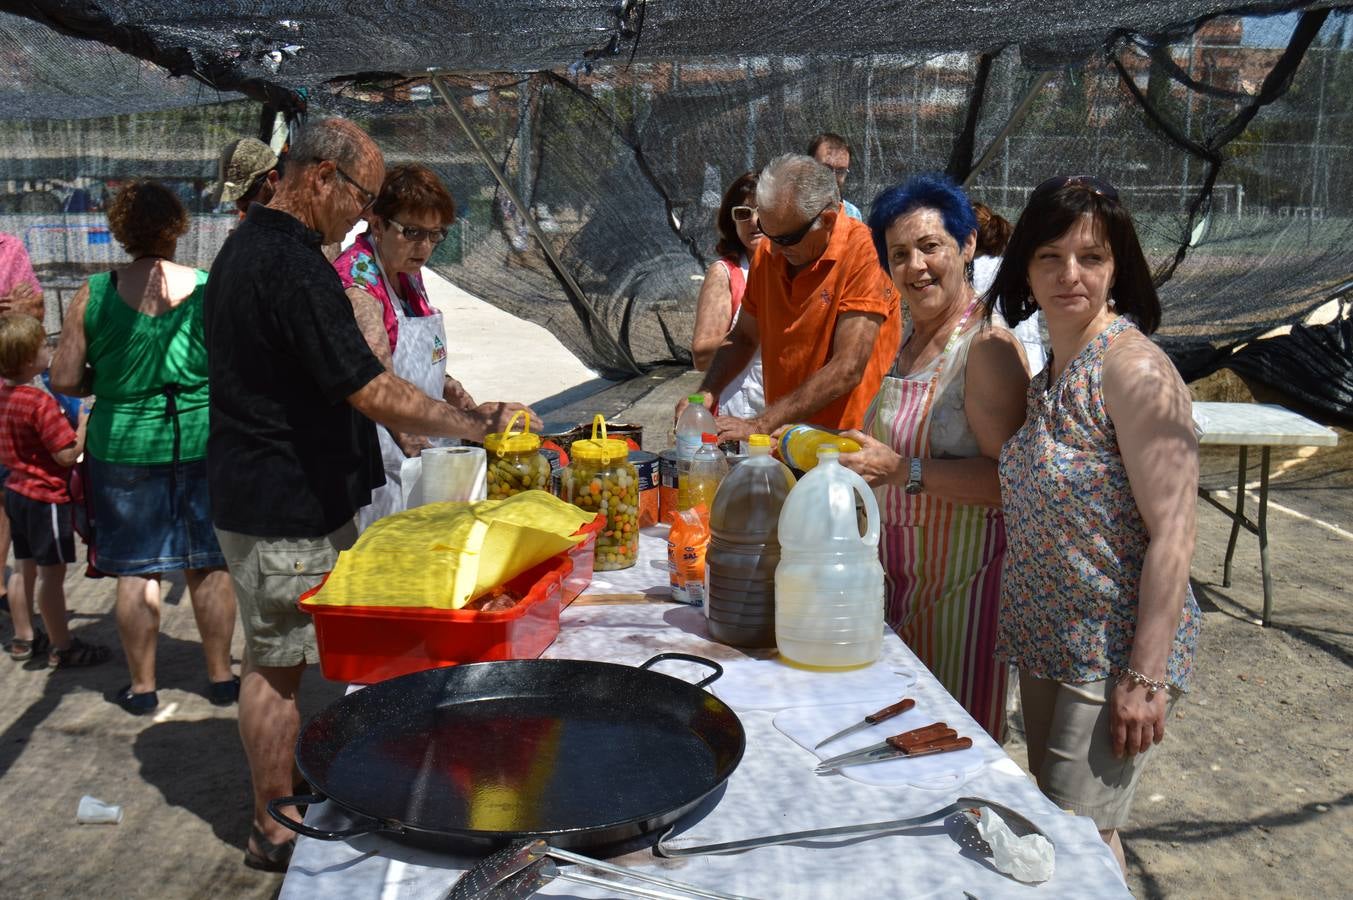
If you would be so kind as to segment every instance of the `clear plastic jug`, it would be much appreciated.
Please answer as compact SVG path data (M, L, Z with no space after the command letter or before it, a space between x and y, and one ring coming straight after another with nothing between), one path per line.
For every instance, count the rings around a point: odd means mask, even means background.
M818 450L818 464L796 484L781 509L778 531L781 555L775 576L775 634L778 651L791 662L822 668L846 668L871 664L880 654L884 627L884 573L878 553L880 518L876 499L864 479L839 464L839 449L826 445ZM856 497L863 501L867 525L862 535L856 513Z
M767 435L751 435L748 444L748 456L725 477L716 494L710 516L710 540L706 558L706 610L710 635L717 641L734 646L762 648L775 647L775 572L780 560L778 528L781 509L796 480L787 467L770 456L771 440Z

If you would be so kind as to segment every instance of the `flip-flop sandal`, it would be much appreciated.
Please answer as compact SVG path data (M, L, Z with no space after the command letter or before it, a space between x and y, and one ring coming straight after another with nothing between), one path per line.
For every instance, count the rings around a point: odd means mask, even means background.
M111 650L104 646L85 642L78 638L73 637L70 646L64 650L53 648L49 651L48 664L50 668L59 669L87 667L97 665L107 661L111 656Z
M279 844L272 844L256 825L251 828L251 840L260 849L256 851L247 844L244 860L244 866L258 870L272 872L286 872L295 847L296 839L293 837Z
M29 660L36 654L40 654L50 651L50 641L45 632L35 629L33 638L28 640L13 638L10 645L9 652L10 658L17 662Z

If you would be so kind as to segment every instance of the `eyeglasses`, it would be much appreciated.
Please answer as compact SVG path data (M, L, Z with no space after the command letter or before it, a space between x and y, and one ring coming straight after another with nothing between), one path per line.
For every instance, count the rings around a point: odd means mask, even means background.
M1045 180L1034 189L1031 196L1060 189L1067 186L1081 187L1093 193L1115 202L1120 200L1118 192L1108 181L1096 176L1084 175L1073 175L1071 176L1059 176Z
M449 233L446 229L426 229L402 224L392 219L387 219L389 225L398 229L402 237L407 241L414 243L426 240L435 246L444 241Z
M757 208L745 205L738 205L731 208L731 217L736 222L742 222L749 221L757 215Z
M801 242L813 227L824 212L833 206L829 203L802 227L787 235L773 235L763 230L765 237L777 245L783 247L793 246Z
M364 199L360 212L365 213L374 205L377 199L377 195L367 190L335 163L335 170L340 178L359 191Z

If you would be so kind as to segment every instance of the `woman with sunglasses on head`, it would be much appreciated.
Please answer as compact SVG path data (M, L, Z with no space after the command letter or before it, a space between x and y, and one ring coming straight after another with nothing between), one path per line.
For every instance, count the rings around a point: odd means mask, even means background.
M719 239L715 247L720 257L707 269L697 303L692 349L693 367L700 372L706 370L716 351L738 319L751 258L763 238L755 207L756 172L746 172L733 181L724 194L716 221ZM759 349L750 362L722 391L713 413L752 419L765 408L761 358Z
M1190 677L1201 615L1188 583L1194 541L1198 455L1188 390L1168 357L1147 337L1160 323L1160 304L1131 218L1112 186L1097 177L1054 178L1035 188L1016 226L991 291L1012 326L1041 309L1052 343L1048 364L1029 386L1027 421L1001 450L1000 473L1008 539L997 655L1018 666L1030 768L1050 800L1093 818L1122 867L1125 863L1118 831L1126 822L1139 776Z
M469 393L446 372L446 335L442 315L430 305L421 272L455 220L456 212L453 198L433 170L415 163L391 167L367 215L370 228L333 262L352 304L357 323L374 354L390 372L459 409L470 410L479 408ZM386 484L373 492L371 504L358 512L359 530L381 517L403 509L400 474L403 460L420 452L428 443L425 437L393 432L381 425L377 428L386 478Z
M883 521L881 557L890 582L885 619L979 724L998 741L1004 740L1006 669L994 660L1000 577L1005 545L996 462L1002 444L1022 423L1028 377L1019 344L1008 329L986 322L986 308L970 282L978 227L967 195L948 178L922 175L878 195L868 218L878 256L911 316L895 360L866 415L863 432L846 432L863 446L860 452L843 454L840 461L874 484Z

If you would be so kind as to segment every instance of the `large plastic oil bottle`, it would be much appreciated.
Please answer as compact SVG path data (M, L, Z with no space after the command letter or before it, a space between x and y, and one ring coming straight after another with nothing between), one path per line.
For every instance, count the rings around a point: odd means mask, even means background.
M781 556L778 531L781 509L796 481L790 470L770 455L772 442L767 435L751 435L748 442L748 456L721 482L710 513L710 540L707 552L706 610L710 634L715 640L733 646L759 648L775 647L775 572Z
M780 654L792 662L813 667L843 668L867 665L876 660L881 650L884 622L884 572L879 557L880 517L876 499L864 479L840 465L838 448L824 445L818 449L817 465L798 482L782 505L778 529L781 557L775 576L775 637ZM863 534L856 513L856 498L863 500L866 522Z

